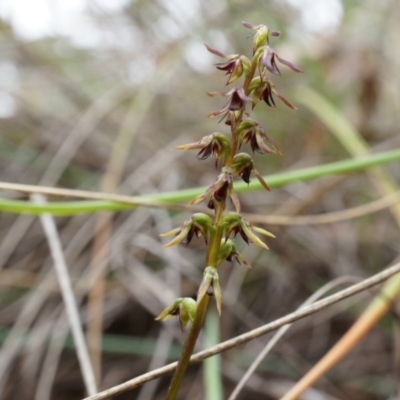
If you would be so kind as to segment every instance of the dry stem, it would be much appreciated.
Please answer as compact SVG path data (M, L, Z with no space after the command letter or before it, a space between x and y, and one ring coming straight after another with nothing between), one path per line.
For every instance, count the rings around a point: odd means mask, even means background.
M400 262L381 272L333 295L318 301L311 305L287 315L267 324L219 344L210 348L194 354L190 359L191 364L205 360L204 359L223 352L254 339L288 324L313 314L331 305L365 290L384 281L390 277L400 272ZM163 367L149 372L133 379L92 396L87 397L83 400L100 400L107 399L118 394L132 389L144 383L162 376L167 373L174 371L177 365L177 361Z

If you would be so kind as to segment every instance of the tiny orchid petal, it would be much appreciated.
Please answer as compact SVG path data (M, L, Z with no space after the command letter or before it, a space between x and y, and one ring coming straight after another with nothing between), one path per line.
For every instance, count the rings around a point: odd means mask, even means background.
M271 190L263 178L255 168L252 171L252 172L256 177L259 181L262 186L268 191L272 191Z
M257 232L258 233L262 234L269 237L276 238L276 236L270 232L262 228L258 227L252 226L253 231Z
M275 55L281 64L285 65L294 71L299 73L303 73L304 71L296 66L292 63L280 57L279 56L279 55L275 53Z
M228 58L228 56L213 48L205 43L204 44L206 48L209 52L222 58Z
M294 110L297 110L297 107L296 107L280 93L274 88L273 87L273 92L285 105Z
M254 30L257 29L258 26L256 26L248 22L244 21L242 21L242 25L247 28Z

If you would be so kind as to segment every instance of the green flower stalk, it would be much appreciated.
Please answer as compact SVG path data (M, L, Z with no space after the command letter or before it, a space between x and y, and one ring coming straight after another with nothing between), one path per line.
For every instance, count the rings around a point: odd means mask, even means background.
M226 86L234 82L237 86L225 92L216 91L207 93L212 97L227 97L227 102L223 107L208 114L208 118L219 116L230 129L230 135L219 132L208 134L198 141L176 147L181 150L198 150L197 158L204 160L211 156L215 157L215 166L223 163L220 172L213 183L201 194L191 200L189 204L194 204L206 201L207 207L214 211L214 219L203 213L195 213L179 227L161 236L176 236L163 247L169 247L182 243L189 244L194 235L203 237L207 248L203 278L199 286L196 302L189 298L178 298L175 302L160 313L157 320L166 320L175 315L178 316L182 330L191 323L176 370L168 390L167 400L175 399L204 320L210 297L214 297L219 316L222 311L222 293L219 280L218 269L224 261L235 261L250 268L250 265L238 251L234 240L238 236L247 244L254 244L268 251L268 246L258 235L274 238L273 234L262 228L253 226L241 216L240 200L233 187L234 179L241 179L248 184L251 177L255 177L266 190L271 190L256 168L253 158L250 154L237 151L248 144L253 152L281 155L281 150L275 141L267 135L266 131L257 120L251 118L246 108L250 103L252 110L260 102L264 102L271 107L276 107L274 95L292 110L296 108L276 89L268 74L281 75L277 62L296 72L302 72L298 67L278 55L269 45L269 36L279 36L279 32L270 30L266 25L254 25L243 21L244 26L254 31L252 54L251 58L238 54L226 55L206 44L207 51L226 60L215 67L228 75ZM244 78L243 85L237 85L239 78ZM228 207L233 207L235 211L226 211Z

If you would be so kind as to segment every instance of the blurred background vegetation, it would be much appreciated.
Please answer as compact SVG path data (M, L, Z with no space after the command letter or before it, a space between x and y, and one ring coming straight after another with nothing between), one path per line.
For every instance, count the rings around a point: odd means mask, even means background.
M400 38L400 3L395 0L288 0L284 1L204 0L1 0L0 5L0 175L2 181L138 195L182 189L212 183L216 174L212 161L200 162L193 153L174 151L176 145L194 141L213 131L227 132L225 126L203 116L222 106L220 99L207 98L206 91L224 90L225 78L212 65L219 60L204 49L204 41L225 53L251 54L251 40L240 22L263 23L282 33L270 45L284 58L292 61L306 72L299 76L281 67L282 76L274 79L276 88L300 108L295 113L280 102L274 110L262 105L254 113L281 148L284 156L255 156L258 169L265 174L326 163L351 157L348 150L307 106L303 87L310 88L324 96L359 132L374 152L399 147L400 57L397 49ZM156 322L153 317L180 295L195 295L205 258L201 241L165 250L158 236L178 225L190 214L162 209L141 208L111 216L86 215L56 219L84 324L90 327L92 315L88 310L96 295L88 295L86 283L95 269L104 269L103 306L102 357L95 367L103 390L177 358L183 336L176 321ZM399 227L388 210L357 219L324 225L267 226L278 238L268 241L271 252L260 251L251 245L242 250L254 269L228 263L222 266L223 308L220 340L225 340L292 311L323 284L344 274L364 278L383 269L400 253ZM81 399L84 395L84 387L44 234L37 217L0 214L0 395L2 399ZM297 380L347 331L374 293L370 291L299 322L280 341L241 394L241 399L277 399ZM398 394L399 354L399 322L395 309L336 367L305 398L368 400L395 398ZM380 197L366 172L289 185L270 194L261 191L241 196L245 213L292 216L331 212L363 204ZM222 375L225 398L266 342L268 335L222 355ZM192 366L183 382L182 399L203 399L202 367ZM169 376L115 399L164 399ZM400 168L395 163L385 169L400 184ZM9 192L1 192L2 198L22 198Z

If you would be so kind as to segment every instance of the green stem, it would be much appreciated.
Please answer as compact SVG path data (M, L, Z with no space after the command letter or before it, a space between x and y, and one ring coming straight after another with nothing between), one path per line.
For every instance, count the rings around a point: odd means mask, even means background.
M203 377L204 384L205 400L223 400L223 393L221 369L221 355L219 354L204 360L204 379ZM210 310L207 314L205 322L205 341L204 345L206 349L216 345L220 342L220 320L216 310Z
M197 303L195 316L186 339L179 359L178 364L170 384L167 395L166 400L175 400L185 372L188 366L190 358L192 354L205 317L209 301L209 296L205 295ZM221 202L215 202L216 207L215 212L214 226L215 230L213 231L209 240L209 245L207 249L206 262L206 267L211 266L215 267L217 262L218 254L222 238L223 230L220 223L225 207L225 201Z
M220 244L222 239L223 229L218 225L210 241L210 244L208 248L206 262L207 266L211 266L216 267L217 257L218 259L218 253L220 248Z
M195 317L185 341L178 363L178 364L170 384L167 395L166 400L175 400L183 378L185 372L192 354L199 334L203 324L204 319L207 309L209 301L209 296L203 296L202 300L197 304L196 312Z
M243 110L241 110L236 120L235 121L232 117L231 124L231 144L230 153L226 160L225 161L224 165L227 166L231 166L232 163L237 151L238 143L236 132L236 130L237 126L241 123L243 115Z
M244 83L243 84L243 88L245 92L246 95L249 95L248 90L252 80L255 74L257 66L257 61L255 57L253 55L253 58L250 71L249 72L245 79Z
M298 170L283 172L263 177L271 188L278 188L297 181L310 181L319 178L339 174L352 173L364 170L379 165L400 161L400 149L396 149L353 159L350 159L317 166L310 167ZM0 211L19 214L39 215L43 213L48 213L57 216L69 216L108 211L122 211L136 208L141 205L140 201L136 204L127 204L119 202L103 201L86 201L52 202L41 205L33 204L28 201L0 199ZM206 190L206 186L182 190L169 192L153 195L141 196L139 197L145 201L159 202L159 204L168 207L168 204L188 201ZM261 189L262 187L258 180L254 180L248 185L243 182L239 182L235 183L234 188L237 193L244 193ZM40 192L40 186L37 191Z

